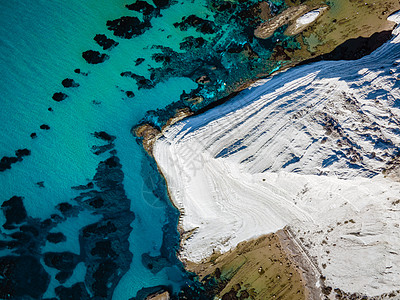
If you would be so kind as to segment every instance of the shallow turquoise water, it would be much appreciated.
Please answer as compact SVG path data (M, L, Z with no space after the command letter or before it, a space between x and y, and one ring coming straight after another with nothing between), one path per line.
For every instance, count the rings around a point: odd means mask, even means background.
M151 19L152 27L139 37L131 39L124 39L113 36L106 26L106 21L115 19L125 15L143 17L140 13L129 11L125 8L126 1L89 0L85 1L49 1L40 0L32 2L3 1L0 5L0 69L3 78L0 82L0 133L0 156L12 156L16 150L26 148L31 150L31 154L4 172L0 172L1 203L16 195L24 198L23 203L30 217L43 220L60 212L55 208L59 203L70 202L79 195L79 191L70 187L87 184L95 176L97 165L108 157L103 154L94 156L92 146L99 143L92 133L103 130L116 138L114 144L124 175L123 184L127 198L131 200L130 208L135 215L129 240L129 248L133 256L129 269L119 282L113 293L113 299L127 299L134 296L143 288L161 285L167 286L178 294L181 287L192 282L174 255L178 245L178 235L176 231L177 213L167 199L165 185L146 154L131 133L132 126L142 121L150 110L164 109L169 104L179 102L183 91L187 93L199 86L189 76L181 77L179 72L164 76L153 89L139 89L132 78L121 77L120 72L131 71L150 78L152 69L163 68L163 64L152 59L153 53L161 53L151 45L168 47L177 53L185 53L178 45L188 36L203 37L218 54L218 47L226 48L233 41L239 45L246 43L230 22L222 26L222 30L211 34L203 34L191 27L186 30L178 30L172 24L191 14L213 21L214 17L206 7L206 1L199 0L176 3L167 9L161 10L161 16ZM46 241L41 248L42 253L67 251L79 255L81 250L79 243L79 230L97 221L101 218L94 212L83 210L75 217L69 217L49 232L62 232L67 239L57 244ZM228 86L237 79L247 62L243 57L233 59L235 54L221 53L221 66L230 72L226 79L219 79L216 85L200 92L207 104L225 93L225 82L232 77L232 82ZM81 57L82 52L91 49L108 53L111 58L102 64L90 65ZM113 49L104 52L92 38L99 33L105 34L120 44ZM163 268L155 272L143 263L143 255L168 257ZM69 287L85 278L86 267L81 261L63 286ZM55 278L57 272L46 266L51 278L45 297L56 297L55 289L59 284ZM61 81L66 78L72 78L81 85L76 88L62 88ZM67 93L69 98L61 102L51 100L53 93L59 91ZM266 60L272 49L264 49L258 44L253 45L264 53ZM161 253L164 241L171 254ZM4 256L13 253L5 247L0 253ZM125 91L134 91L135 98L126 97ZM89 76L73 73L77 67ZM262 66L261 58L251 63L255 66ZM146 60L136 67L135 62L140 57ZM42 124L50 125L50 130L39 129ZM4 216L0 213L0 224L5 222ZM31 139L31 133L37 133L37 138ZM163 125L156 120L155 125ZM10 233L2 228L4 234ZM214 44L216 36L219 42Z
M149 204L142 195L146 190L139 172L144 152L130 133L131 126L141 119L147 110L161 108L178 98L183 89L193 88L194 84L188 79L172 79L150 91L135 91L136 99L124 99L123 94L116 86L132 90L133 82L120 76L121 70L129 69L134 65L135 51L140 50L140 56L149 59L149 54L140 48L150 41L126 41L113 50L111 59L102 65L88 66L81 57L81 52L96 47L93 36L97 33L106 31L105 20L116 18L126 13L123 1L68 1L51 1L19 2L13 1L1 6L1 58L0 66L3 79L0 83L1 95L1 139L0 150L3 155L11 155L16 149L29 148L32 154L6 172L0 173L2 201L17 195L25 197L25 207L31 216L44 218L55 212L55 204L73 199L78 193L70 188L93 177L99 158L92 154L91 149L94 139L91 134L97 130L103 130L117 137L116 146L125 174L124 184L128 198L135 199L131 207L137 217L132 225L134 234L130 238L131 250L134 255L131 271L127 273L115 292L115 299L126 299L135 295L138 290L148 285L165 284L169 281L165 271L154 275L141 264L141 254L147 252L157 253L162 241L162 226L165 222L166 204L149 193L147 197L152 197L153 203ZM45 250L79 251L78 230L92 221L85 216L70 219L76 227L76 231L66 225L68 230L62 230L67 236L67 241ZM51 95L61 88L61 80L72 74L81 87L69 92L68 102L56 103L51 100ZM91 72L86 78L72 73L75 68ZM52 128L47 132L42 132L38 127L45 122ZM75 272L69 282L80 280L82 276ZM150 35L157 40L157 27ZM37 132L38 138L30 139L31 132ZM44 181L44 189L36 185L38 181ZM98 105L91 104L92 98L102 103ZM46 296L55 296L53 291L49 290ZM144 67L138 66L139 71L145 71ZM54 112L46 110L51 106Z

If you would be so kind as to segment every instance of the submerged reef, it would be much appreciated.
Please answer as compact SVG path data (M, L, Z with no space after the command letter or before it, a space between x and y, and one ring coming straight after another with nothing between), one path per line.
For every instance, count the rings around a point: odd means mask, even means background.
M1 207L6 221L2 226L6 230L0 243L0 249L9 249L10 255L0 257L0 269L3 275L0 281L0 297L4 299L27 298L41 298L48 288L51 276L44 268L41 261L48 267L57 271L55 278L60 285L54 289L59 299L110 299L116 286L121 278L129 269L132 258L132 254L129 250L128 238L132 230L131 223L134 219L134 214L130 210L131 200L127 198L122 184L124 175L121 169L121 165L112 144L116 138L103 131L93 133L95 137L111 145L107 150L107 158L99 163L92 181L87 184L73 188L81 193L71 201L59 204L56 208L59 212L44 220L30 217L24 206L23 197L15 196L4 202ZM69 251L57 252L46 252L42 250L46 243L58 244L67 241L66 235L61 231L54 232L58 225L66 222L71 218L78 217L84 213L95 215L99 220L81 228L79 232L79 243L80 253L73 253ZM75 282L70 288L63 285L71 276L79 263L83 263L86 269L85 282ZM22 150L16 152L17 158L27 154L29 150Z

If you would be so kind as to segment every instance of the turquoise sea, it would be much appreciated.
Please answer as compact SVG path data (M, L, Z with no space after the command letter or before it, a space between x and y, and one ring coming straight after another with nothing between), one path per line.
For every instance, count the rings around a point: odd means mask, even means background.
M176 256L179 245L179 235L177 231L178 213L168 200L165 183L158 173L154 162L131 132L132 127L147 122L160 128L177 108L187 107L196 110L230 93L239 82L276 69L281 64L268 61L276 41L288 39L292 48L297 46L279 31L268 41L257 41L251 33L258 19L249 12L258 1L146 1L135 1L136 5L129 10L125 5L134 4L125 0L49 1L12 1L0 1L0 66L2 78L0 82L0 155L2 159L0 178L2 212L0 218L1 231L0 252L0 271L7 276L0 278L0 298L12 299L103 299L141 299L162 288L183 299L207 298L202 285L190 274L185 271ZM88 63L81 54L88 50L96 51L109 57L98 63ZM94 39L97 34L104 35L115 42L113 47L104 50ZM123 16L136 17L115 22L117 29L107 21L117 20ZM53 100L55 92L68 96L60 101ZM270 2L272 8L282 9L279 3ZM190 100L197 97L202 98L201 104Z

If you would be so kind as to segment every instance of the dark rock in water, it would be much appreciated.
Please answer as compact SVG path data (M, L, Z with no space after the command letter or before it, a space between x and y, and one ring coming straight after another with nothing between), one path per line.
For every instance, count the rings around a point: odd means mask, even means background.
M47 240L50 242L55 244L66 241L66 237L62 232L58 232L56 233L49 233L47 236Z
M113 20L109 20L106 24L109 30L113 31L114 35L122 38L129 39L135 36L141 35L151 26L149 22L145 20L144 22L140 21L137 17L124 16L120 18Z
M109 157L105 160L100 162L93 180L85 185L75 188L83 191L76 199L78 206L64 202L55 206L63 215L54 214L49 218L43 221L28 217L23 205L22 198L16 196L3 203L2 208L6 221L5 228L12 229L20 227L20 231L15 231L8 235L9 239L5 241L0 241L0 249L11 249L21 256L11 259L18 260L28 257L34 261L30 264L18 261L15 265L13 276L21 275L21 278L9 278L7 272L13 268L2 264L4 258L0 258L0 295L4 291L16 299L41 299L48 286L50 277L43 270L39 260L43 259L46 265L59 271L54 278L62 284L70 278L78 263L84 262L87 269L85 283L78 283L69 288L60 286L55 289L58 299L90 299L111 298L114 290L121 278L129 269L133 254L129 250L129 236L132 229L131 224L135 216L130 210L130 201L124 192L122 167L116 155L116 151L112 150ZM80 255L69 252L49 252L42 254L41 249L47 241L54 243L59 243L67 239L62 232L50 232L56 225L70 217L75 216L83 209L93 211L103 219L81 229L79 239L81 251ZM98 138L104 141L112 148L115 137L103 131L93 134ZM15 154L17 160L31 152L27 149L18 149ZM30 287L29 292L24 291L24 287ZM93 297L89 297L88 290ZM22 272L20 266L25 268ZM33 276L37 282L32 280Z
M144 62L146 60L143 58L138 58L135 62L135 66L137 66Z
M109 57L107 54L101 53L97 51L92 50L88 50L82 53L82 57L85 59L87 63L92 64L97 64L102 63L110 58Z
M118 159L114 156L111 157L104 161L105 166L107 166L109 168L115 168L119 166L119 159Z
M57 208L63 213L70 211L73 207L71 204L64 202L59 204L58 203Z
M100 146L94 145L92 146L92 150L93 154L98 155L102 154L108 151L109 150L113 149L114 145L115 144L110 143L106 145L102 145Z
M37 134L35 133L31 133L30 136L32 139L36 138L37 136Z
M71 271L60 271L60 272L56 274L55 278L62 284L64 283L72 276L73 272Z
M88 293L86 289L85 284L81 282L74 284L72 287L68 288L61 286L55 288L56 295L58 296L60 300L69 300L73 299L86 300L91 298Z
M6 201L2 203L1 209L2 209L6 219L6 223L2 226L6 229L14 229L16 224L20 224L26 221L27 215L27 213L23 204L23 197L14 196L13 197Z
M46 124L42 124L41 126L40 124L40 129L44 130L48 130L51 128Z
M41 181L36 183L40 188L44 188L45 186L44 185L44 181Z
M9 248L9 243L5 241L0 240L0 250L5 250L3 249Z
M193 36L189 36L189 37L184 38L183 42L180 43L180 49L183 50L190 50L193 48L199 48L204 46L207 42L204 38L201 37L195 38Z
M180 30L185 31L190 27L193 27L197 29L195 30L206 34L212 34L216 32L216 28L215 24L211 21L203 19L194 15L190 15L190 16L182 18L182 22L177 22L173 24L175 28L180 28Z
M39 231L35 226L29 225L24 225L20 226L20 231L23 232L27 232L31 233L34 237L37 237L39 235Z
M166 257L158 256L154 257L148 254L149 253L146 253L142 254L142 264L147 268L154 274L158 273L159 272L165 267L169 265L170 265L170 263Z
M50 267L54 268L61 271L73 271L75 267L80 260L78 255L70 252L48 252L44 254L44 261L47 266Z
M145 89L149 89L154 88L154 84L152 81L152 80L147 79L143 76L135 74L129 71L127 72L122 72L120 75L123 77L128 77L133 78L136 82L138 86L138 89L144 88Z
M95 198L89 201L89 205L97 209L102 207L104 204L104 200L100 197L96 197L98 198Z
M81 185L72 187L71 188L75 190L83 190L92 189L94 186L93 182L89 182L89 183L85 185Z
M131 91L127 91L124 93L128 96L126 97L132 98L136 95Z
M46 253L44 256L41 251L47 240L54 243L58 243L67 239L61 232L55 233L48 232L52 229L59 223L66 220L66 218L54 213L50 218L42 221L40 218L33 218L28 216L23 204L23 198L15 196L9 200L4 202L1 207L6 220L3 228L10 229L17 229L9 233L4 232L2 237L7 237L5 241L0 240L0 248L6 247L18 256L5 256L0 258L0 298L5 299L42 299L43 295L46 291L50 281L50 277L45 271L40 261L43 259L48 266L55 268L62 271L56 275L56 279L64 283L71 275L77 263L81 261L80 256L69 252L55 253ZM29 155L30 151L26 149L21 149L16 151L17 157ZM73 210L74 206L69 209Z
M95 132L93 135L97 138L101 139L105 141L110 142L114 141L116 137L109 134L104 131L98 131L100 132Z
M5 171L7 169L11 169L11 165L19 161L17 157L10 157L4 156L0 161L0 172Z
M62 81L62 85L66 88L75 87L79 87L79 84L72 79L68 78L67 78ZM54 95L53 96L54 98Z
M50 107L49 106L48 111L52 112L54 110Z
M96 174L93 179L94 185L92 190L82 192L81 195L75 198L78 203L84 204L87 209L95 211L97 215L103 215L102 219L81 229L79 238L81 249L81 260L84 261L87 268L87 273L85 279L85 284L88 289L95 299L102 298L111 298L114 290L120 279L129 269L132 258L132 254L129 250L129 244L128 240L132 227L130 225L134 218L134 214L130 211L130 202L125 193L124 187L122 182L124 177L119 160L115 155L117 151L111 150L109 158L99 163Z
M8 234L6 233L2 236L8 236L7 243L7 248L12 249L15 254L32 256L40 260L40 249L45 243L45 238L50 229L54 228L55 224L52 220L40 222L40 219L34 219L28 216L23 204L23 198L15 196L9 200L4 202L2 206L3 213L7 222L3 226L7 229L17 229L19 226L19 231L15 231Z
M0 161L0 172L4 171L8 169L11 169L11 165L17 162L21 162L22 161L24 156L29 156L31 152L31 151L25 148L26 149L20 149L15 151L15 153L16 157L12 157L4 156Z
M25 149L20 149L15 152L16 156L19 158L23 157L24 156L28 156L32 153L31 152L29 149L23 148Z
M69 203L65 202L59 204L55 207L66 217L76 216L77 215L79 211L78 207L74 206Z
M157 62L162 62L164 65L170 62L171 61L171 57L168 55L166 55L162 53L155 53L152 55L152 59L156 61Z
M170 0L153 0L154 5L159 8L164 9L170 6L171 2Z
M194 81L200 77L207 75L213 84L202 85L198 91L197 95L193 95L192 99L204 99L204 94L216 95L225 90L225 81L232 75L231 70L227 70L220 58L212 57L203 53L208 53L204 48L192 49L186 53L178 53L167 47L155 46L153 48L161 49L162 53L171 57L170 62L164 63L162 68L153 68L149 70L151 73L150 79L152 80L153 85L170 77L188 77ZM205 56L201 59L195 59L191 58L194 53ZM191 101L192 106L197 106L203 101ZM162 114L160 110L158 114ZM166 111L165 114L169 114Z
M130 10L131 10L143 13L144 16L147 16L154 12L155 8L150 4L145 1L137 0L137 1L129 5L124 5Z
M41 299L43 295L46 291L50 281L50 277L45 271L39 260L32 256L25 255L21 256L8 256L0 257L0 274L2 275L0 279L0 298L5 299Z
M59 223L63 221L64 219L63 217L58 214L53 214L52 213L51 218L55 223Z
M44 220L40 223L40 227L45 230L49 230L50 229L56 225L53 221L53 220L49 218Z
M64 93L60 92L57 92L53 94L52 99L58 102L65 100L65 99L69 96Z
M91 250L91 255L96 256L98 256L104 258L112 258L117 256L117 253L112 249L112 245L110 241L106 240L108 241L102 241L96 242L96 246Z
M95 296L99 297L103 297L105 298L109 296L108 288L107 286L109 281L112 276L114 276L115 271L117 268L117 264L113 261L110 259L108 259L103 262L99 264L96 270L93 274L93 279L94 277L95 281L92 286L93 291L94 289Z
M87 76L88 75L87 71L86 73L81 71L79 68L75 69L74 71L76 74L80 74L84 76Z
M83 237L87 238L88 237L99 235L108 235L117 231L117 228L113 222L109 221L107 222L101 222L89 225L83 229Z
M107 36L103 34L96 34L96 35L94 38L94 39L97 43L100 46L105 50L112 48L118 45L119 43L113 40L114 39L107 38Z
M239 53L243 51L243 45L234 43L231 43L228 47L228 52L231 53Z
M31 238L31 235L29 233L23 232L19 231L21 232L15 232L11 234L10 235L11 238L18 241L21 245L28 244Z

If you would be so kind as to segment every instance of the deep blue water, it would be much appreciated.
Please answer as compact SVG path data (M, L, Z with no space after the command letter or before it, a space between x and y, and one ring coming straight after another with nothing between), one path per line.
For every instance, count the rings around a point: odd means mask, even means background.
M244 3L200 0L184 1L150 1L140 12L143 2L137 1L130 11L125 5L133 3L119 0L55 1L0 1L0 66L2 78L0 82L0 110L1 126L0 155L2 159L0 176L2 212L0 219L2 237L0 243L0 271L7 276L0 278L0 298L34 298L83 299L87 298L140 299L161 285L175 294L192 292L200 298L204 290L191 274L186 273L176 256L180 238L177 231L178 213L168 200L165 183L157 171L155 163L143 150L138 139L131 134L132 127L145 122L161 127L177 108L187 107L197 110L217 99L228 95L240 83L279 68L281 62L269 61L275 42L287 39L289 47L297 47L295 42L278 31L272 39L262 42L252 37L252 29L259 20L250 13L255 0ZM104 50L93 38L98 34L105 35L115 46ZM98 51L99 55L84 59L81 54L88 50ZM276 10L283 9L276 0L271 6ZM203 99L199 104L192 98ZM137 18L118 19L124 16Z

